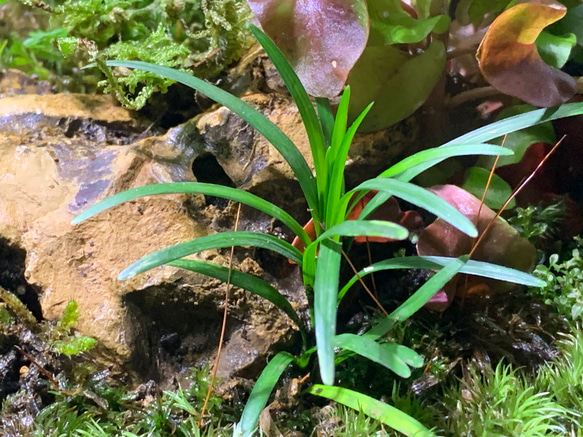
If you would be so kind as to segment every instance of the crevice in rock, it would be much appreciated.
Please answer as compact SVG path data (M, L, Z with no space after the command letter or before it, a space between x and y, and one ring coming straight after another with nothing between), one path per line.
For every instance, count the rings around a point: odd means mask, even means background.
M211 154L204 154L195 159L192 165L192 171L197 181L235 188L237 186L229 177L213 155ZM205 196L207 205L213 205L223 211L227 206L229 201L220 197L210 196Z
M222 310L218 309L213 299L206 301L195 301L190 291L186 292L179 289L153 287L148 289L130 293L124 296L124 303L128 309L141 319L147 331L141 344L136 349L142 349L141 357L135 355L134 368L143 379L153 379L163 384L171 383L171 379L192 367L199 367L211 359L218 344L222 321ZM241 321L229 316L225 340L241 326ZM148 363L144 362L144 355L150 356Z
M13 293L21 300L39 321L42 320L42 312L39 300L40 289L28 283L24 277L25 267L26 251L10 243L7 239L0 237L0 286Z

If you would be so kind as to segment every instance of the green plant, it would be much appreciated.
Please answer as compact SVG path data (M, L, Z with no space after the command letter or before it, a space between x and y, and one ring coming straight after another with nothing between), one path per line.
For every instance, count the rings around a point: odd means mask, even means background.
M57 72L61 72L65 59L53 43L55 39L64 37L68 34L64 28L56 28L50 31L31 31L26 38L20 38L16 33L12 32L0 45L0 63L5 68L16 68L32 75L36 75L42 80L49 79L52 75L52 71Z
M460 388L446 390L444 401L450 410L447 422L446 430L454 435L475 436L530 436L567 435L566 423L572 419L571 411L561 405L547 392L538 391L529 379L519 374L517 370L512 370L510 366L500 363L495 370L480 370L475 366L470 367L469 374Z
M165 92L174 81L139 70L112 70L104 65L105 60L114 59L140 60L180 69L205 78L215 76L228 65L241 58L253 41L245 25L251 16L246 3L241 0L185 0L181 1L155 0L53 0L40 1L19 0L23 4L34 8L50 17L48 31L34 31L24 42L15 34L4 49L2 60L5 65L36 74L45 79L50 77L52 72L74 75L74 68L88 58L97 63L106 78L97 84L115 95L127 108L141 109L154 92Z
M534 274L546 282L546 286L539 289L535 289L534 292L540 294L545 300L547 304L551 304L556 307L558 312L564 315L572 321L579 321L583 320L583 258L581 254L581 249L583 242L582 237L575 237L575 241L577 245L571 252L571 257L563 261L560 260L559 254L552 254L549 258L549 266L541 264L535 269Z
M562 199L557 202L547 206L539 205L538 206L530 205L525 208L516 208L512 217L508 220L510 224L517 228L521 235L526 238L539 248L546 242L553 239L559 232L557 222L564 218L567 213L565 199Z
M136 436L140 437L173 435L179 437L199 437L203 435L197 423L200 418L200 412L210 380L209 366L194 370L189 377L193 385L187 390L180 389L161 393L151 392L149 400L142 400L137 391L129 391L124 387L113 387L105 380L94 377L84 382L83 388L72 393L55 392L55 402L41 411L34 421L32 436L59 436L64 435L77 437L118 436ZM210 437L229 434L230 427L220 426L223 399L213 396L209 405L209 412L213 415L206 419L205 436Z
M144 257L120 273L119 279L126 279L152 268L165 264L198 272L223 280L229 276L229 269L209 263L181 258L206 249L246 245L270 249L296 262L302 270L315 330L315 348L306 329L288 301L268 283L242 272L232 271L231 283L268 299L297 323L303 339L303 354L297 358L285 352L277 354L268 364L255 384L235 433L246 436L251 434L275 384L290 362L305 367L313 353L317 352L321 377L326 386L313 386L310 392L350 405L409 435L432 435L419 422L391 407L364 395L333 386L335 363L355 353L377 362L405 378L411 374L409 367L420 367L424 360L411 349L383 339L390 330L416 312L457 273L466 273L540 287L544 282L525 273L500 266L469 260L466 255L457 259L438 257L402 257L384 261L382 268L423 268L437 271L420 289L396 310L362 336L347 334L336 335L336 316L337 304L354 280L339 292L339 275L342 259L341 238L359 236L407 239L408 231L397 224L366 219L374 210L393 195L426 209L471 236L478 236L474 225L456 209L430 192L408 182L420 173L450 157L468 155L509 155L511 151L484 142L508 133L552 119L583 113L583 105L573 104L550 110L538 110L501 121L463 136L440 147L423 151L404 159L379 175L348 191L344 187L343 175L348 149L366 109L347 130L349 87L344 92L335 118L326 99L316 99L317 112L295 73L272 41L256 28L251 28L279 70L301 113L310 142L314 165L314 174L296 147L282 131L254 109L235 97L201 80L179 71L142 62L110 61L108 65L140 69L161 75L194 88L232 110L262 133L284 157L294 172L305 195L315 225L316 239L312 241L300 224L286 212L271 203L241 190L201 183L181 183L147 186L117 194L90 208L72 222L78 223L108 208L140 196L175 193L199 193L222 197L246 204L275 217L291 229L306 246L303 255L297 248L274 236L244 231L210 235L163 249ZM379 192L365 207L357 220L345 220L358 202L371 189ZM360 276L371 272L366 268ZM335 347L342 351L335 355Z
M98 340L85 336L76 336L73 331L74 326L80 316L77 303L71 299L68 303L61 318L54 327L50 327L46 332L50 346L55 352L64 354L68 357L81 354L90 350L96 346Z
M577 323L569 334L564 334L558 341L558 347L561 352L561 356L557 359L543 366L537 374L535 382L535 388L541 392L549 392L557 402L564 407L572 410L577 422L573 425L580 425L583 417L583 332Z

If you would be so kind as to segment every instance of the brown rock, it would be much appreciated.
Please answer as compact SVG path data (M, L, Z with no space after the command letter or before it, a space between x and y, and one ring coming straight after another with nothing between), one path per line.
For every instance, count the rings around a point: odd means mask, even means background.
M140 199L112 208L73 228L69 222L87 207L117 192L149 184L178 181L195 181L220 183L246 189L278 204L302 221L308 216L298 185L281 156L265 139L227 109L221 107L159 135L140 139L138 133L145 129L129 112L114 105L108 96L51 95L22 95L0 99L0 236L12 245L26 249L26 279L39 288L43 315L51 320L59 317L70 298L77 301L81 313L77 329L99 340L100 353L113 364L124 365L143 374L171 369L173 364L163 364L170 354L183 367L209 360L216 351L226 285L219 281L169 267L157 268L123 282L116 279L122 270L141 257L156 250L206 234L233 229L236 207L222 200L200 195L170 195ZM245 291L236 289L231 291L227 339L219 369L222 375L250 376L263 366L275 343L288 342L297 329L282 312L264 300ZM280 257L258 250L237 248L234 265L269 280L301 311L306 306L298 271ZM390 159L402 153L414 134L398 130L361 137L355 148L353 180L374 175L371 169L385 167ZM305 156L310 156L304 129L295 106L286 98L256 94L244 98L273 120L296 143ZM269 217L244 207L238 229L273 233L291 241L291 233ZM204 252L197 257L227 265L228 250ZM155 362L163 363L156 370Z

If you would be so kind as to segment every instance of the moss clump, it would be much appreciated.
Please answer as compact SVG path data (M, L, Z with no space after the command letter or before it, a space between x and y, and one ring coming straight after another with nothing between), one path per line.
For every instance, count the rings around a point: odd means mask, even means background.
M246 26L251 14L244 0L54 0L42 1L19 0L25 4L49 15L49 29L42 31L42 43L23 48L23 41L13 37L10 46L4 46L3 64L33 72L42 71L45 79L47 68L59 74L67 74L89 62L96 62L107 78L98 84L114 94L127 108L140 109L154 92L164 92L174 82L143 71L122 69L109 70L104 65L105 60L138 60L183 70L202 78L208 78L217 74L227 66L242 57L254 40ZM71 63L71 56L76 61Z

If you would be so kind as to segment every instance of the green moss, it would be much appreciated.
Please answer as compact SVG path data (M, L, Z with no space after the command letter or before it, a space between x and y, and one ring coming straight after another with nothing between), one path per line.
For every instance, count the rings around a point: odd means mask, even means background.
M194 369L190 379L192 384L189 389L179 389L173 392L167 391L160 393L152 386L132 391L122 387L112 387L105 381L94 378L86 381L82 389L71 395L56 392L56 402L42 410L35 420L32 436L59 436L64 435L77 437L122 436L159 436L194 437L205 436L210 437L232 435L231 426L220 426L222 411L222 399L212 395L208 408L209 415L203 418L204 429L199 428L200 413L210 378L209 366L202 369Z
M140 109L154 92L164 92L174 82L146 72L124 69L106 70L103 61L108 60L138 60L184 70L198 77L209 78L217 74L227 66L241 58L254 41L246 25L252 14L244 0L54 0L46 2L19 0L25 4L50 14L50 28L30 35L24 40L16 35L4 46L3 64L37 74L42 78L48 78L52 72L62 74L71 74L73 70L89 62L97 62L107 79L98 83L108 92L112 92L127 108ZM34 44L26 46L25 42L35 40Z

